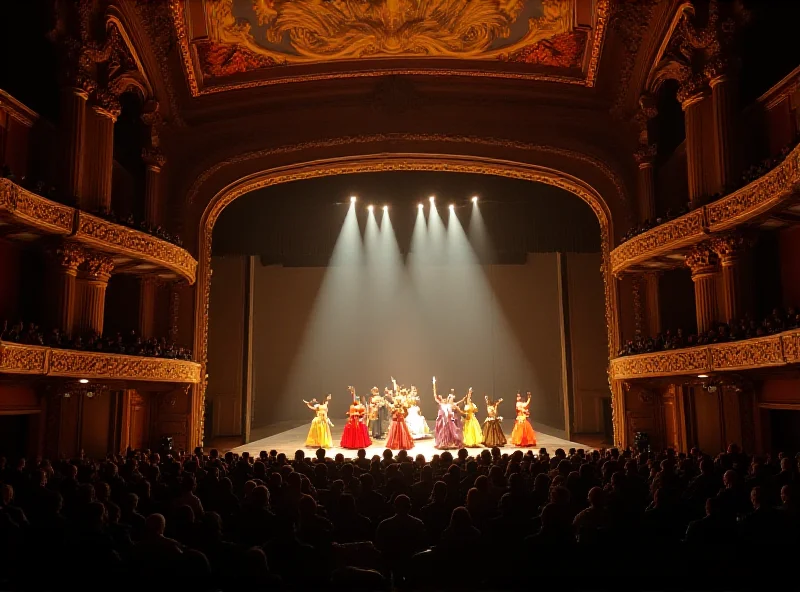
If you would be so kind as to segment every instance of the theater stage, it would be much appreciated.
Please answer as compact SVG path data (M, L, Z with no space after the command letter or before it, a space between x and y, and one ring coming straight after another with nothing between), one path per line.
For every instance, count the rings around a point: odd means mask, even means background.
M315 449L306 447L305 442L310 422L284 430L287 426L270 426L261 429L271 435L250 442L232 449L235 453L248 452L252 455L258 455L260 451L273 449L286 453L290 458L298 448L304 450L307 455L314 455ZM551 455L558 448L563 448L566 452L570 448L593 448L589 445L570 441L544 432L537 429L537 445L533 450L537 453L539 448L545 447ZM442 452L434 447L434 438L415 441L414 448L408 451L412 457L422 453L428 461L435 455ZM340 442L345 421L343 421L331 428L334 446L327 451L328 456L333 456L340 453L351 457L355 455L355 450L339 448ZM368 458L374 455L381 455L385 449L384 440L376 441L366 450ZM508 439L513 422L504 422L503 426ZM511 453L520 449L510 446L501 448L503 453ZM433 422L429 421L429 425L433 432ZM480 448L471 449L473 455ZM455 455L455 449L450 451Z

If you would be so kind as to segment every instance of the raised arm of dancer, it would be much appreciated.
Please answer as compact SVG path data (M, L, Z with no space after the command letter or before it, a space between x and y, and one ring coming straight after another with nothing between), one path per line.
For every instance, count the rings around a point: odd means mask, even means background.
M433 395L434 399L437 403L441 403L441 400L437 394L436 386L436 382L435 375L432 380L433 391Z
M484 395L485 402L488 407L490 405L488 396L486 395Z
M317 411L316 410L314 406L311 402L304 400L303 401L308 408L313 411Z
M527 392L527 400L525 404L525 407L528 407L531 401L531 393L529 392Z

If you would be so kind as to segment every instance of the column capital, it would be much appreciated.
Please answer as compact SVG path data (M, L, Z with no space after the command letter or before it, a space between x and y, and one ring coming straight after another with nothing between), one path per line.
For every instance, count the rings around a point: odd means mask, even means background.
M700 245L696 245L687 256L685 262L687 266L691 269L693 279L703 276L715 273L717 269L718 256L707 243L701 243Z
M633 154L634 159L640 168L651 166L653 165L657 152L657 144L654 143L650 144L640 145L639 149Z
M750 246L748 241L745 236L739 233L730 233L715 237L711 240L710 245L711 249L718 255L723 265L729 264L738 259L745 250Z
M156 147L142 149L142 157L144 162L149 169L159 172L166 162L166 159L162 151Z
M709 95L708 79L702 74L700 75L690 76L681 82L677 95L677 98L680 103L683 110L685 111L691 106L701 101Z
M88 253L79 245L70 241L65 241L50 249L49 253L53 261L64 271L68 273L76 273L79 267L87 259Z
M92 108L98 115L107 117L115 122L121 113L121 105L117 97L111 92L98 90L95 94L95 97L92 106Z
M86 279L108 282L114 268L114 263L112 258L108 256L100 254L90 253L86 257L80 268L85 275Z

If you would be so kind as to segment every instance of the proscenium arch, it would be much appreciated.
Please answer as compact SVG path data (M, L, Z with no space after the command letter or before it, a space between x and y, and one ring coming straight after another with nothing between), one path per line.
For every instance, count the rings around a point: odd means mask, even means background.
M336 175L398 171L428 171L465 173L491 175L546 184L571 192L589 205L597 217L600 228L602 265L601 269L604 285L608 353L610 359L618 349L620 341L619 317L616 284L611 272L610 251L610 239L614 236L611 213L601 194L586 182L566 173L544 166L484 157L441 154L406 153L378 154L353 156L316 160L269 169L243 177L218 191L207 204L200 219L198 242L198 270L195 294L194 343L195 360L201 363L204 377L207 364L212 245L213 227L223 210L240 196L265 187L289 182ZM620 441L623 420L620 389L611 387L614 442ZM199 430L201 425L199 418L204 409L207 380L203 380L197 387L199 396L193 399L193 430ZM203 435L196 431L198 443Z

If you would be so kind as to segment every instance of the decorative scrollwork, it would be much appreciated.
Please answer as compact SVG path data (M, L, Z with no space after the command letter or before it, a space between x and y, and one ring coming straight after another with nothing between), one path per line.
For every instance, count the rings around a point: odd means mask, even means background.
M610 374L614 380L685 375L693 380L698 373L741 371L769 367L780 366L800 363L800 331L794 330L775 335L739 341L615 358L610 363Z
M195 384L200 381L200 365L195 362L176 360L57 349L0 342L0 373L15 373L110 380L151 381Z

